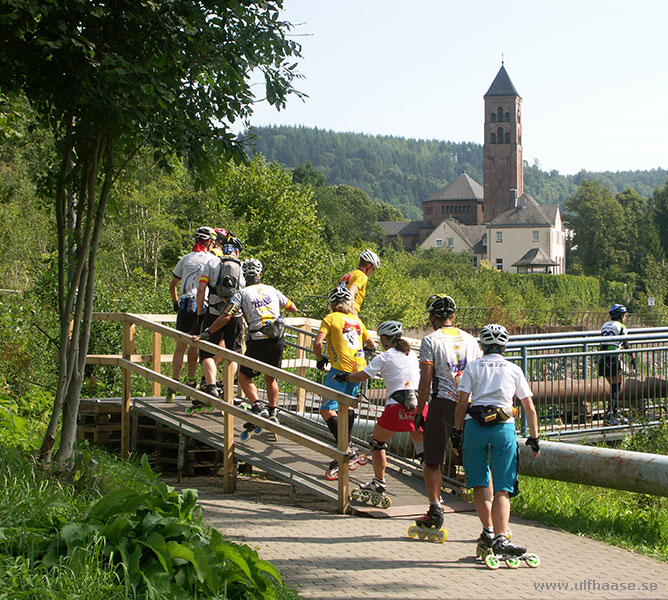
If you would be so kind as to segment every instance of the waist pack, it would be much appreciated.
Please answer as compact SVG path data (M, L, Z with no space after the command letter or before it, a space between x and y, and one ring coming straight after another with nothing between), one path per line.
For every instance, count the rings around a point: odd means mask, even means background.
M195 297L182 296L179 301L179 308L185 311L190 314L196 314L197 310L197 303Z
M285 323L281 320L276 320L262 326L258 331L264 334L267 339L275 340L283 338L285 330Z
M470 406L468 412L480 425L485 426L504 422L515 415L515 411L514 408L505 408L494 406Z
M417 405L417 393L415 390L407 389L395 391L393 394L391 394L390 398L397 402L405 408L410 411L416 409Z

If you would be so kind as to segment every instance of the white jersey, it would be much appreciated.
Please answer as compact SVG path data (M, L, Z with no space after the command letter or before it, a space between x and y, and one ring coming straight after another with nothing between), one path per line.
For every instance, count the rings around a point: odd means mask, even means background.
M432 364L434 368L434 377L432 398L443 398L456 402L456 395L457 387L456 378L466 369L469 362L480 357L482 353L475 338L466 332L454 327L443 327L422 339L419 357L419 362Z
M279 291L269 285L258 283L246 287L235 294L230 300L233 307L231 315L241 310L248 326L249 338L255 340L265 339L265 335L259 331L264 325L271 323L281 318L280 310L291 302Z
M490 353L477 360L470 362L463 373L459 383L459 391L471 393L471 406L494 406L503 408L512 409L515 395L520 399L533 396L532 391L521 368L497 353ZM506 422L514 422L513 417ZM466 419L472 418L467 414Z
M201 275L212 256L209 252L203 251L189 252L181 258L171 273L181 281L181 290L179 296L184 297L195 298L197 293L197 289Z
M390 397L394 392L402 390L417 390L419 381L419 365L418 358L412 350L407 355L393 348L374 357L372 361L362 371L371 377L379 375L383 378L384 383L387 390L387 396L386 405L398 403Z

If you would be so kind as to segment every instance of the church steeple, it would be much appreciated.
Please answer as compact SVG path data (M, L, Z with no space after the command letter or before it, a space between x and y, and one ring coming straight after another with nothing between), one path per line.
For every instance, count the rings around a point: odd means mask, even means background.
M484 97L485 107L484 138L483 148L484 158L484 218L487 223L510 207L511 190L516 190L516 196L523 194L523 170L521 116L521 100L502 62L501 67Z

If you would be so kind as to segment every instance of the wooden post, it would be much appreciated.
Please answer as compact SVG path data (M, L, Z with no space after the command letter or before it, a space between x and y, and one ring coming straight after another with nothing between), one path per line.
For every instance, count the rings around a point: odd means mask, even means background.
M122 387L121 412L121 457L125 459L129 458L129 453L131 433L131 421L130 417L131 403L131 374L129 370L123 368ZM129 361L135 349L135 324L123 320L122 331L122 357Z
M306 377L306 367L299 364L307 357L306 353L303 349L310 337L300 332L297 337L297 343L298 347L296 353L297 365L299 365L296 370L296 374L301 377ZM304 412L305 406L306 392L305 388L297 387L297 412ZM306 332L310 332L311 328L309 323L303 323L302 330Z
M234 418L232 414L226 412L223 416L224 432L223 468L224 486L223 492L230 494L234 492L236 487L236 482L234 462ZM224 361L223 376L223 402L234 405L234 364L230 361Z
M348 459L347 455L348 451L349 420L348 415L348 408L339 404L338 417L338 449L346 453L346 457L340 458L339 461L338 486L338 512L345 515L349 509L349 478Z
M153 370L159 373L161 372L161 351L162 353L161 343L162 335L157 332L153 332L152 336L153 340L152 359L152 366ZM154 381L152 384L152 394L156 397L161 396L161 387L160 383Z

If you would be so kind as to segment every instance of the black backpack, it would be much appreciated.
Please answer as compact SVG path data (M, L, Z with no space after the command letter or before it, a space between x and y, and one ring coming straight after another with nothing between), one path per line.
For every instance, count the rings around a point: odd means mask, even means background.
M241 265L241 261L233 257L220 257L221 262L218 280L215 284L211 286L216 295L223 299L230 299L240 288L240 282L242 274Z

